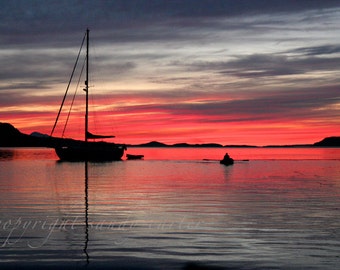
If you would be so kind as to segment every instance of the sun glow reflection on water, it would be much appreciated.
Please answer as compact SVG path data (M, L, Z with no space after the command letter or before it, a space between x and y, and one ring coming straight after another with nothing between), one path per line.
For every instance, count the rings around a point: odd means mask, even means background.
M161 150L158 156L152 156L156 149L136 148L132 150L146 155L146 160L99 163L78 163L56 162L54 153L49 150L23 149L17 149L5 160L0 161L0 265L20 265L33 263L74 266L96 266L135 267L139 269L170 269L182 269L187 262L195 262L223 267L268 269L336 269L340 248L339 219L340 197L340 168L339 149L297 150L280 152L275 148L270 160L265 148L262 154L250 149L227 149L231 156L239 160L232 166L226 167L214 160L222 157L226 149ZM244 161L247 153L249 161ZM182 152L191 151L190 155Z

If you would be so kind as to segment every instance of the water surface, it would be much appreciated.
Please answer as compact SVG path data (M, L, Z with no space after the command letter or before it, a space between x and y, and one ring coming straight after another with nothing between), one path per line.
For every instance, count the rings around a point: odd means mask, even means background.
M173 149L129 148L128 153L146 154L145 160L98 163L59 162L51 149L1 149L0 174L0 266L43 266L91 268L106 267L112 269L184 269L191 262L200 265L214 266L227 269L336 269L339 261L340 247L340 219L338 214L340 206L340 149L333 148L269 149L265 148L255 149ZM227 167L214 160L221 159L226 151L237 160L233 166Z

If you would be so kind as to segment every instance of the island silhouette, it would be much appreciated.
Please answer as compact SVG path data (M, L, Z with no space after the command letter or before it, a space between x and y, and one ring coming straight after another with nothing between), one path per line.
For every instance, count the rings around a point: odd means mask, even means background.
M0 147L54 147L61 143L65 143L72 144L80 141L72 139L65 138L51 137L49 135L38 133L40 132L34 132L30 134L25 134L19 131L19 130L9 123L0 123ZM226 148L237 147L251 147L255 148L260 146L248 145L224 145L216 143L191 144L187 143L166 144L161 142L155 141L149 141L151 142L140 144L126 144L127 147L186 147L205 147L209 148L216 147ZM319 141L312 144L303 144L281 145L268 145L262 147L340 147L340 136L330 136L332 137L327 137Z

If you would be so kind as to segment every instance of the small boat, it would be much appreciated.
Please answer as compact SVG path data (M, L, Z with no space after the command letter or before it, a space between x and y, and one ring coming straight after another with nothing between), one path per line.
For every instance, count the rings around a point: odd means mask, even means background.
M68 140L55 146L55 151L58 156L60 160L67 161L120 161L127 147L123 144L117 144L108 142L100 141L99 142L93 141L88 141L91 140L108 138L112 138L115 136L110 136L96 135L89 132L88 124L89 112L88 108L89 90L89 29L87 29L76 61L75 68L82 48L86 37L86 71L85 86L84 90L86 94L85 103L85 141L73 140ZM53 128L51 133L51 137L57 124L69 87L74 71L73 69L70 81L65 94L58 114Z
M130 160L137 160L145 158L144 157L144 155L138 155L130 154L126 154L127 159Z
M222 164L226 166L232 165L234 164L234 160L230 157L228 153L227 152L222 160L220 160L220 164Z

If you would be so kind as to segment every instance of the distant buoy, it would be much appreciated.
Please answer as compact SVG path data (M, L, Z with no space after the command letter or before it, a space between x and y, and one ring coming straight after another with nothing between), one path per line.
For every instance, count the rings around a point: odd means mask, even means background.
M220 162L220 164L222 164L226 166L233 165L234 163L234 161L228 154L227 152L224 157Z

